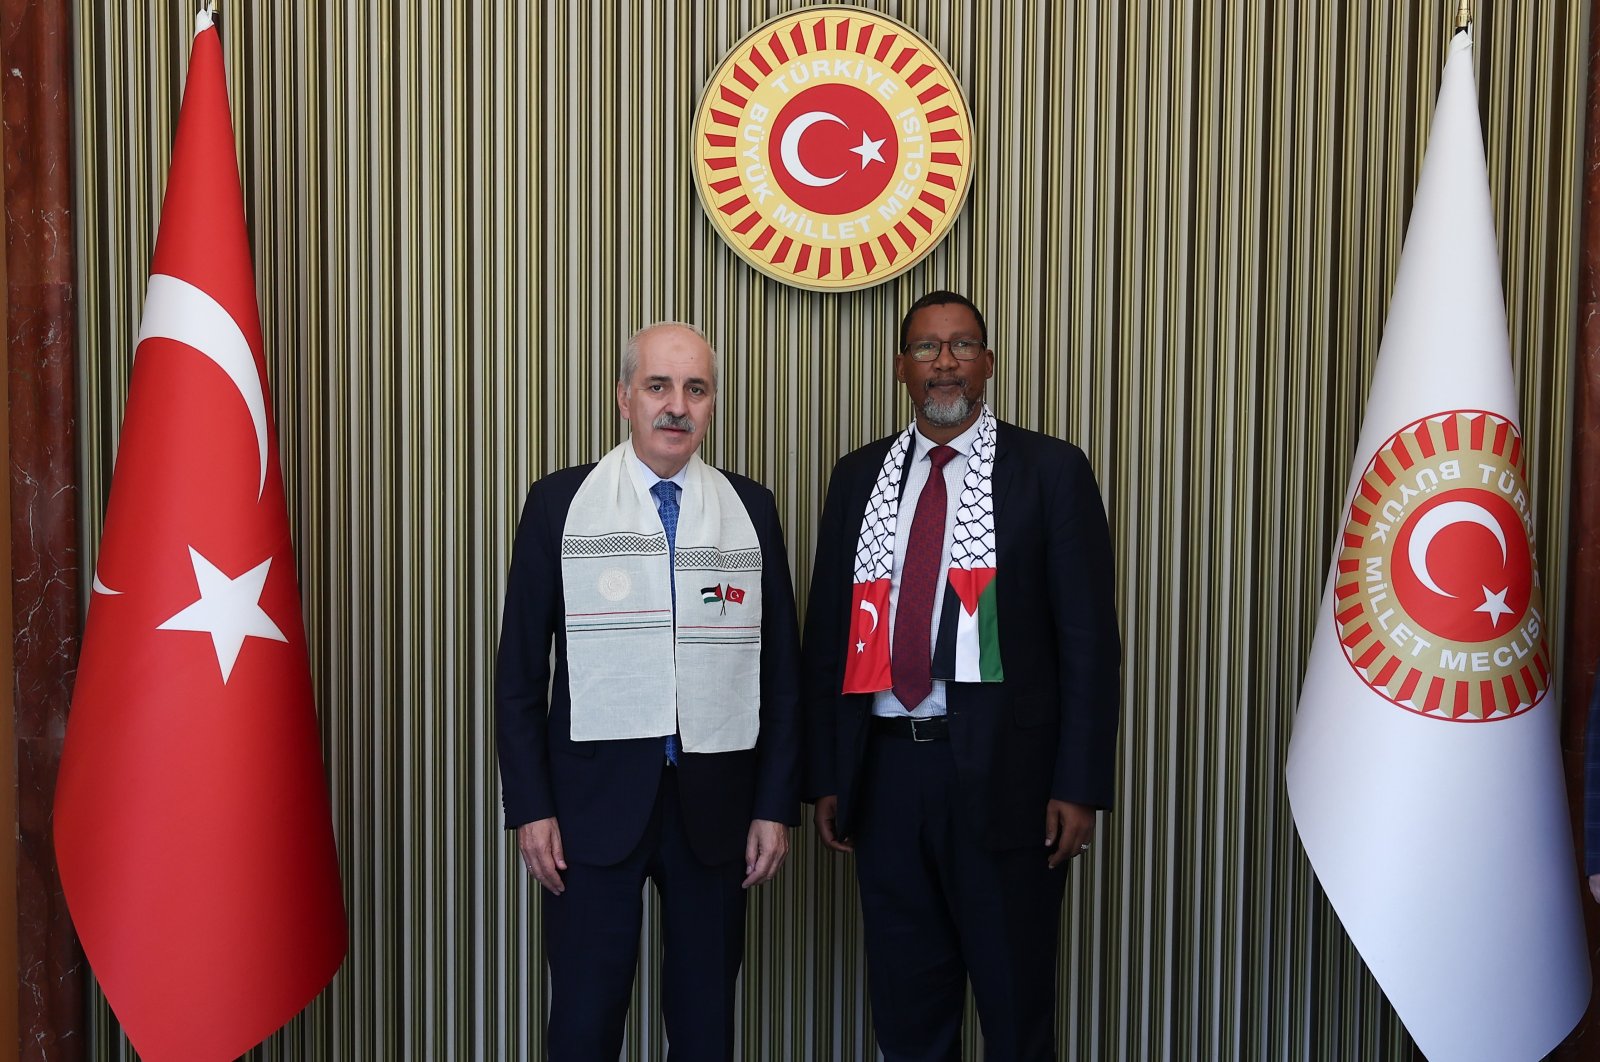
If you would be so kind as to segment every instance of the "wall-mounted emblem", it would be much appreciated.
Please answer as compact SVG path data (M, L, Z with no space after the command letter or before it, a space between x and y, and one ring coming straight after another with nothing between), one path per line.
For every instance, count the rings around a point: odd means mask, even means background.
M731 51L705 87L694 121L692 155L696 186L707 213L723 238L754 267L785 283L820 290L848 290L874 285L902 272L929 253L946 234L965 197L971 172L972 138L968 106L952 71L933 47L902 23L856 7L811 7L773 20L751 33Z

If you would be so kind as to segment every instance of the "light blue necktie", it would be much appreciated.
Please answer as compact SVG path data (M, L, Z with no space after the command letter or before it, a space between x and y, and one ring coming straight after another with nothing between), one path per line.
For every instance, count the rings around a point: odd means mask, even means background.
M650 490L656 500L669 551L669 584L671 588L674 618L676 601L675 589L675 538L679 513L678 486L669 480L660 480ZM676 733L665 737L665 754L667 762L675 766L678 762L679 741Z

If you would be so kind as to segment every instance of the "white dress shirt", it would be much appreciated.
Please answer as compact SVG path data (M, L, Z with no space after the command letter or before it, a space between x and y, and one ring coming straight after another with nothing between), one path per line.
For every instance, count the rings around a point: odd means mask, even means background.
M630 445L629 454L647 489L652 489L656 483L660 482L665 478L678 486L680 501L686 484L687 476L687 464L671 477L662 477L655 473L639 456L637 451ZM653 498L659 511L660 502Z

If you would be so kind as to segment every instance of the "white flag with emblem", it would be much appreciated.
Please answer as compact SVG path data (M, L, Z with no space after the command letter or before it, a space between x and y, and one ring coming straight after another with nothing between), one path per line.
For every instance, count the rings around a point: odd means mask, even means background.
M1470 33L1462 32L1452 42L1369 397L1288 754L1288 795L1303 845L1334 910L1414 1040L1431 1061L1539 1059L1563 1039L1586 1009L1590 981L1557 735L1558 707L1548 694L1552 667L1533 545L1533 511L1528 489L1473 70Z

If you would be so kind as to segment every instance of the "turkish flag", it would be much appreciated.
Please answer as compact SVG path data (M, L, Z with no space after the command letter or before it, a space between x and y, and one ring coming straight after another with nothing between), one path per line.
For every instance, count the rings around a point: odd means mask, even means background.
M846 693L876 692L891 688L889 629L889 598L891 579L882 578L854 584L852 588L852 622L842 689Z
M274 428L268 401L260 325L218 34L204 12L198 20L112 485L55 799L55 847L69 911L100 985L134 1047L146 1060L235 1058L288 1021L326 986L347 953L347 929Z

